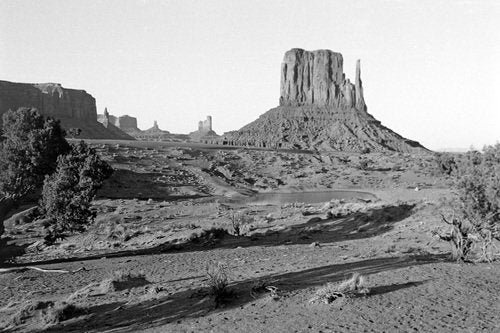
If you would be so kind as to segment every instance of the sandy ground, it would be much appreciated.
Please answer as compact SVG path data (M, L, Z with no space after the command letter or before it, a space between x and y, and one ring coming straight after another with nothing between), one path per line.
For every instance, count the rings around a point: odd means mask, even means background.
M39 243L42 232L40 223L23 220L19 215L4 222L11 254L15 248L26 253L4 263L2 267L17 268L28 266L46 269L64 269L70 273L43 272L31 268L0 273L0 325L7 332L47 331L120 332L408 332L500 332L500 290L498 261L487 264L459 264L448 261L449 245L434 237L434 231L447 229L438 216L443 209L442 199L450 196L450 180L437 175L432 165L432 157L395 154L330 154L240 149L218 149L221 147L152 143L92 142L100 153L117 170L100 191L93 208L97 213L96 221L85 233L71 236L49 248ZM368 192L374 196L313 203L249 204L250 198L256 193L331 191L340 189ZM42 321L43 309L31 311L22 322L13 324L12 319L26 303L64 300L85 310L73 318L55 324ZM329 304L314 299L316 292L327 284L344 280L357 272L366 277L367 293L340 298ZM208 293L206 267L219 262L226 264L232 295L220 305ZM103 288L103 282L115 276L117 271L144 276L118 288ZM231 218L236 211L246 216L238 236L232 225ZM275 287L273 294L265 286Z

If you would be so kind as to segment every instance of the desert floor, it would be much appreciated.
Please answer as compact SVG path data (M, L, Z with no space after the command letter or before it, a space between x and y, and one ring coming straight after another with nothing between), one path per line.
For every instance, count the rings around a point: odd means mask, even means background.
M5 232L2 237L0 281L0 326L7 332L45 331L50 332L346 332L500 332L500 266L497 260L491 263L456 263L449 260L450 246L434 234L448 231L439 214L449 214L444 201L450 197L452 180L436 172L431 155L322 153L234 148L177 143L88 141L116 170L100 191L93 205L97 218L85 233L71 236L50 247L41 242L43 221L30 221L25 213L32 205L20 207L5 223ZM365 292L341 296L327 304L315 295L326 286L350 278L354 272L365 277ZM226 266L231 294L218 303L209 293L206 270L219 264ZM69 319L56 323L44 321L47 304L59 300L82 309Z

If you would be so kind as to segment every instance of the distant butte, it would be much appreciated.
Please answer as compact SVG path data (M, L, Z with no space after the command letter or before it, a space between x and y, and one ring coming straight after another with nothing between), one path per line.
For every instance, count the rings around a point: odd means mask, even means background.
M212 128L212 116L207 116L205 121L198 121L198 130L190 133L189 136L191 140L204 143L217 143L219 138L217 134Z
M225 133L219 140L220 144L229 145L295 149L304 149L330 151L392 151L405 152L428 151L417 142L404 138L383 125L368 113L363 94L361 75L360 60L357 61L354 84L347 78L343 71L343 58L342 54L327 50L307 51L297 48L286 51L281 68L281 77L279 106L270 110L239 130Z

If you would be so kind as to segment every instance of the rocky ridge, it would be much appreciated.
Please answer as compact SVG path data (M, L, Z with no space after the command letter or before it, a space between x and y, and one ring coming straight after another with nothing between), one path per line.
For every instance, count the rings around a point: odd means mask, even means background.
M270 110L251 123L237 131L227 132L220 138L219 143L228 145L251 146L274 148L305 149L332 151L396 151L403 152L428 151L417 142L406 139L383 125L368 113L364 98L359 59L356 65L355 83L351 83L343 71L343 58L341 54L328 50L306 51L302 49L293 49L286 52L281 67L281 77L279 106Z

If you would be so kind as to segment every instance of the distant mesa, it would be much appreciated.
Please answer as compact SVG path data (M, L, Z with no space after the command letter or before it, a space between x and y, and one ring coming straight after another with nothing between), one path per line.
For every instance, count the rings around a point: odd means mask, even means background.
M157 121L155 120L152 127L142 132L145 132L143 133L158 134L170 134L170 132L166 131L163 130L159 128Z
M113 115L109 114L108 110L109 109L105 108L104 113L97 115L97 119L104 127L108 128L110 124L120 129L126 133L132 136L141 131L137 126L137 118L126 115L117 117Z
M172 134L168 131L160 129L160 128L156 120L155 120L152 127L146 130L142 131L134 136L138 139L142 140L157 141L176 141L172 138Z
M286 52L281 67L281 76L279 106L270 110L239 130L225 133L219 140L220 144L229 145L295 149L306 149L330 151L396 151L403 152L428 151L417 142L405 138L385 127L381 123L368 113L363 94L361 75L360 60L356 63L355 80L353 84L343 72L343 58L342 54L327 50L307 51L296 48Z
M116 139L133 140L133 137L125 133L117 127L113 125L106 127L97 121L96 102L94 98L84 90L79 90L63 88L59 83L17 83L6 81L0 81L0 116L10 109L16 110L20 107L35 107L42 115L52 117L60 120L62 125L65 129L74 128L80 128L82 131L78 138L89 139Z
M155 120L151 128L144 130L139 129L137 123L137 118L128 115L118 116L110 114L106 106L103 114L98 114L98 120L104 127L115 126L125 132L137 140L154 141L181 142L190 141L190 137L186 134L174 134L160 128L157 121Z
M198 121L198 130L190 133L189 137L194 141L205 143L218 143L219 137L216 132L212 130L212 116L207 116L205 121Z

